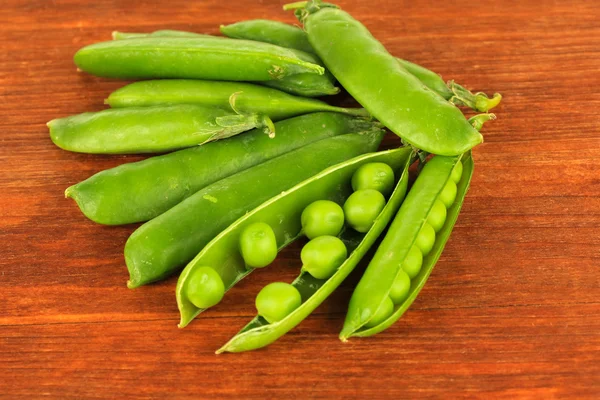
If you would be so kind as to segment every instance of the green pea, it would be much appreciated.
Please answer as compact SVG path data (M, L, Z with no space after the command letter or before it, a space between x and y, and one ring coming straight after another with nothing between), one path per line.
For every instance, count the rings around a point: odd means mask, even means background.
M384 207L386 202L383 194L376 190L372 189L363 189L355 192L349 196L343 207L347 223L356 231L363 233L367 232L373 224L375 219L380 213Z
M395 305L401 304L408 296L411 284L411 279L405 271L401 270L396 277L394 281L390 290L389 296L392 301Z
M276 258L278 249L275 235L271 227L267 223L258 222L247 226L240 235L240 250L243 258L247 266L254 268L261 268L267 266Z
M438 199L434 203L430 211L427 221L434 229L436 233L441 230L445 222L447 214L447 210L444 203Z
M188 280L186 287L186 294L191 303L197 307L202 309L211 307L219 303L223 297L225 292L224 284L219 274L212 268L205 266L200 266L194 270Z
M282 282L275 282L265 286L259 293L256 298L255 304L259 315L266 319L270 323L278 322L287 316L300 306L302 301L300 293L297 288L290 284Z
M369 163L364 165L363 165L354 173L351 181L353 190L356 191L363 189L373 189L379 191L385 196L389 195L393 191L395 178L394 177L394 173L391 167L384 163Z
M387 319L393 313L394 309L394 303L390 297L386 297L382 304L379 307L371 319L364 325L367 329L378 325Z
M326 279L332 276L347 258L347 250L344 244L339 238L332 236L320 236L308 242L303 248L301 252L301 259L303 264L302 268L315 278L320 279Z
M309 239L313 239L317 237L326 235L333 236L337 236L343 227L344 221L344 213L341 207L335 202L327 200L318 200L307 206L302 213L301 218L301 222L304 233Z
M462 176L463 170L463 165L461 161L458 161L451 173L451 179L457 184L460 180Z
M442 191L439 196L439 200L440 200L445 204L446 208L450 208L452 205L456 197L457 193L457 187L453 180L449 180Z
M425 257L431 250L435 242L436 235L435 231L433 227L426 222L417 236L416 240L416 244Z
M409 251L407 255L402 264L402 269L409 275L410 279L414 279L419 273L421 269L423 261L423 255L421 251L417 245L413 245Z

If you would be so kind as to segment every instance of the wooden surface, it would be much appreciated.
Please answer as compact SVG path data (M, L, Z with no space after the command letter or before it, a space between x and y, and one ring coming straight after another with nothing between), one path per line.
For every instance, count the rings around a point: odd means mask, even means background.
M72 154L58 149L50 141L45 123L52 118L103 108L103 98L124 83L77 74L71 57L80 46L109 39L112 30L143 31L170 28L217 34L218 24L253 18L272 18L293 22L276 1L163 1L3 0L0 17L0 398L328 398L526 398L598 398L600 394L600 44L599 3L592 1L549 1L455 2L399 1L339 2L365 24L396 55L420 63L475 90L503 93L503 104L495 110L499 119L484 128L486 142L475 150L476 169L471 190L447 248L416 303L394 327L375 337L342 344L337 338L357 273L296 329L267 349L238 355L213 355L254 314L253 297L269 281L292 279L300 265L298 246L285 250L276 266L252 275L229 293L221 304L183 330L177 329L178 313L174 298L175 279L133 291L126 288L127 273L122 255L123 245L135 227L101 227L85 219L72 201L63 198L63 189L99 171L137 158Z

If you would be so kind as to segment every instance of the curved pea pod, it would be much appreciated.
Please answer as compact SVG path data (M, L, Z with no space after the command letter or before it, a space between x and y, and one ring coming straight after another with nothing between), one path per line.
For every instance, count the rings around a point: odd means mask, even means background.
M60 148L75 152L99 154L125 154L162 152L200 145L212 141L230 137L257 127L264 127L266 132L272 137L275 133L271 120L263 115L253 114L243 115L219 108L188 104L180 105L110 109L97 112L90 112L53 120L48 123L51 139Z
M408 148L399 149L359 156L331 167L265 202L233 223L210 242L186 267L180 276L176 289L177 301L181 315L180 327L184 327L205 309L196 308L187 298L186 285L189 277L198 266L209 266L215 269L221 277L227 291L251 272L246 266L238 248L238 237L245 227L256 222L268 223L274 231L279 249L283 248L301 235L301 214L305 207L314 201L327 199L340 204L352 193L350 181L355 170L365 163L380 161L385 162L397 170L403 168L410 153Z
M425 165L411 189L369 265L351 297L348 311L340 337L343 342L354 335L362 337L373 335L386 329L399 319L409 307L420 292L441 254L454 226L465 196L468 190L473 170L473 163L470 153L461 156L453 157L435 156ZM460 171L455 199L451 199L443 225L435 235L433 246L427 254L423 254L422 263L416 270L407 268L411 250L420 252L418 237L428 223L431 213L435 208L436 202L443 200L444 192L447 186L455 185L453 172ZM392 285L399 275L404 273L411 274L410 287L404 299L394 306L393 312L374 325L369 323L390 296ZM462 170L456 165L461 162Z
M327 68L353 97L378 120L408 143L430 153L449 156L462 154L483 141L483 136L469 124L459 109L431 90L399 64L396 58L387 52L384 46L374 38L366 27L346 12L312 0L304 4L305 8L298 10L311 44Z
M314 73L300 73L279 79L260 82L260 84L292 94L307 97L316 97L328 95L334 95L340 92L340 89L334 85L335 78L326 70L322 76ZM217 39L228 40L228 38L206 35L187 31L169 30L163 30L150 33L127 33L119 32L116 38L135 38L162 37L199 38L211 37ZM298 50L297 54L304 60L315 64L322 65L321 61L316 59L313 53L307 53L296 47L290 47L287 49ZM236 79L226 79L229 80L238 80ZM262 41L267 43L270 41Z
M85 216L99 224L118 225L146 221L158 216L201 189L219 180L278 156L322 139L347 133L369 130L376 126L373 122L337 113L329 113L323 112L304 115L275 123L277 134L275 138L270 138L259 129L221 141L217 141L163 155L148 158L139 162L124 164L98 173L66 190L65 196L74 199Z
M395 188L384 208L375 220L370 230L365 233L359 233L351 229L345 230L339 235L349 252L349 256L331 277L327 279L318 279L303 271L292 283L299 291L302 297L302 305L278 322L269 324L264 318L257 316L221 348L216 353L229 352L238 352L252 350L267 346L295 327L320 305L346 278L370 249L394 216L401 204L406 193L408 181L408 168L413 159L408 149L404 148L385 153L379 153L375 155L362 156L362 158L369 158L369 162L375 162L379 161L388 162L394 167L398 180ZM348 167L352 172L356 171L356 164L347 161ZM347 191L346 183L340 183L336 181L332 186L338 185ZM349 177L345 170L343 174L338 176Z
M138 228L130 237L125 246L125 259L130 275L128 286L132 288L162 279L177 271L196 256L205 245L238 218L267 200L328 167L361 154L376 150L384 134L381 129L374 129L366 132L347 134L317 141L218 181L202 189L167 211Z
M194 104L226 108L232 103L238 112L245 113L253 113L267 115L274 121L285 119L298 115L321 111L328 111L360 116L368 116L367 110L336 107L319 100L296 96L274 89L250 83L194 80L152 80L135 82L121 88L110 94L105 102L114 108L138 106L170 105L175 104Z
M77 52L74 57L75 64L82 70L98 76L117 78L181 78L238 81L259 81L276 80L299 73L324 74L324 68L310 61L315 59L309 54L269 44L251 41L213 37L204 35L199 37L145 37L103 42L84 47Z
M315 54L315 51L310 44L306 33L298 27L277 21L260 19L243 21L229 25L221 25L220 30L225 36L235 38L260 41L290 48L301 50L305 52ZM447 100L451 100L453 104L467 106L481 112L486 112L499 104L502 97L497 92L491 100L485 93L480 92L474 94L453 81L447 83L436 73L426 68L408 61L397 58L398 62L409 72L416 77L426 86Z

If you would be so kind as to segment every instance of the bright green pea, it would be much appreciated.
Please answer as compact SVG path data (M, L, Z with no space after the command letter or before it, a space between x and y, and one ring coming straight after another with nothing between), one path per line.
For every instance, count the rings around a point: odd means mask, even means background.
M276 258L278 249L275 235L271 227L267 223L258 222L247 226L240 235L240 251L247 266L254 268L261 268L267 266Z
M310 240L320 236L337 236L343 227L344 221L344 213L341 207L335 202L327 200L318 200L307 206L302 213L301 218L301 223L305 234Z
M303 264L302 268L315 278L320 279L326 279L332 276L347 258L347 250L344 244L339 238L332 236L320 236L308 242L303 248L301 252L301 259Z
M438 199L434 203L428 217L427 221L434 229L436 233L441 230L445 222L447 214L447 210L444 203Z
M355 230L362 233L367 232L373 224L375 219L380 213L384 207L386 202L383 194L376 190L372 189L363 189L355 192L348 197L343 207L347 223Z
M395 305L401 304L408 296L411 284L411 279L405 271L401 270L396 277L392 285L389 295L390 298Z
M256 298L255 304L259 315L266 319L270 323L278 322L287 316L300 306L302 302L300 293L297 288L290 284L282 282L275 282L265 286L259 293Z
M395 179L393 169L387 164L379 162L365 164L358 168L352 177L352 181L351 181L353 190L356 191L363 189L373 189L379 191L385 196L389 195L393 191Z
M402 265L402 269L407 273L410 279L414 279L419 273L421 269L423 260L423 255L421 251L417 245L413 245L409 251Z
M422 252L425 257L432 249L435 242L436 235L435 231L433 227L427 223L425 223L422 228L416 239L416 244Z
M457 187L453 180L449 180L442 191L439 196L439 200L440 200L445 204L446 208L450 208L452 205L456 197L457 193Z
M192 304L198 308L209 308L219 303L223 297L225 292L224 284L219 274L212 268L206 266L202 266L194 269L187 282L186 291L187 297Z
M384 321L393 313L394 307L394 303L390 297L386 297L384 301L376 311L372 318L364 325L366 328L370 328L376 326L380 324Z
M452 181L458 184L462 176L463 170L463 165L461 161L458 161L451 173L451 177Z

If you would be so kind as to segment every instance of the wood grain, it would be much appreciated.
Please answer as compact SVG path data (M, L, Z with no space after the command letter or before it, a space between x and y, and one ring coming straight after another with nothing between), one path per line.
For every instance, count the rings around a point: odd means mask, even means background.
M300 265L298 246L285 250L276 265L243 281L215 308L183 330L177 329L178 314L174 299L175 279L136 290L127 290L122 248L134 226L106 228L86 220L72 201L63 198L64 189L98 171L138 158L79 155L58 150L49 140L45 123L52 118L103 108L103 98L124 83L76 73L71 57L80 46L109 39L111 30L146 31L168 28L217 33L219 24L254 18L274 18L293 23L292 15L280 12L282 1L163 1L4 0L0 12L0 250L0 398L35 398L420 398L579 399L600 397L600 111L600 3L592 1L539 2L533 1L472 2L382 1L357 2L341 1L340 5L361 19L394 54L428 67L475 90L503 93L504 102L496 111L499 119L484 128L486 142L475 150L476 169L471 190L449 244L422 293L407 314L393 328L373 338L340 343L337 336L357 273L309 318L270 348L245 354L216 356L212 353L253 316L253 298L267 282L292 279Z

